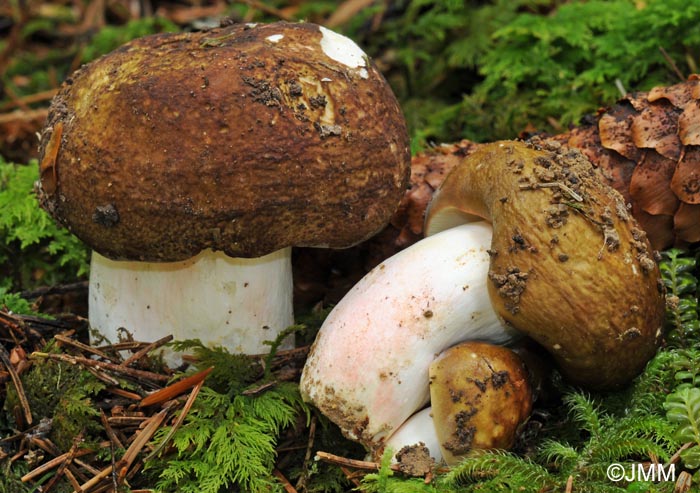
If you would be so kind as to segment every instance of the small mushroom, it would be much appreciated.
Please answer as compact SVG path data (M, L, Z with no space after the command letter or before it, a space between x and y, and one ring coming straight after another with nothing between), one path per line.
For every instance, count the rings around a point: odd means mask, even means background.
M475 339L503 343L512 339L515 333L504 327L491 306L486 285L489 260L488 246L491 242L491 228L487 223L477 222L456 227L422 240L382 262L357 283L335 307L325 320L312 347L302 374L300 388L303 396L340 427L345 435L364 444L373 451L383 448L384 441L413 414L427 404L429 399L428 368L437 354L461 341Z
M448 465L454 464L474 450L495 449L509 449L514 445L517 433L529 416L532 408L533 395L526 367L516 353L505 347L474 341L470 341L450 348L440 354L430 366L430 388L432 415L443 458Z
M41 141L42 155L39 195L42 206L94 250L90 284L90 321L93 328L113 341L122 326L145 340L173 333L177 339L194 338L246 353L266 352L265 342L293 323L290 246L344 247L359 243L384 228L407 185L410 161L408 135L399 106L384 78L355 42L314 24L281 22L272 24L235 24L203 32L151 35L131 42L78 70L64 83L52 103Z
M658 269L645 234L630 214L620 195L600 180L595 169L579 152L545 141L530 143L508 141L484 145L464 160L451 172L433 198L426 216L426 231L429 235L468 221L486 219L493 225L488 288L496 312L511 326L534 339L549 351L570 381L590 388L607 389L622 386L638 374L655 352L662 332L664 297Z

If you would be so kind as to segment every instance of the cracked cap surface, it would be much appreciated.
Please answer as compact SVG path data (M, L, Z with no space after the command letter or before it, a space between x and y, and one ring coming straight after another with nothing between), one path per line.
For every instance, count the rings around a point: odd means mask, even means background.
M75 72L63 85L53 101L41 141L41 175L39 194L42 206L93 249L110 258L151 261L175 261L188 259L207 247L238 257L258 257L288 246L349 247L373 235L387 223L407 185L410 167L409 139L401 110L385 79L352 41L311 24L276 23L255 25L238 24L198 33L160 34L137 39Z

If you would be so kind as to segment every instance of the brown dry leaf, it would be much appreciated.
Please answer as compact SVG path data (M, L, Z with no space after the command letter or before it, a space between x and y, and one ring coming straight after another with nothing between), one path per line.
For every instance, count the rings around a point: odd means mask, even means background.
M682 159L678 164L673 175L670 185L671 190L684 202L691 204L700 204L700 148L694 146L687 148Z
M681 150L681 144L678 138L678 120L672 105L666 100L660 100L647 107L640 113L633 117L631 127L633 142L637 147L654 149L660 154L670 159L678 160Z
M636 166L629 181L630 196L644 211L654 215L660 214L673 215L677 209L679 204L678 198L671 189L671 182L676 166L676 162L653 151L649 151L645 153L643 161Z
M632 118L635 114L634 108L627 104L624 101L602 115L600 118L598 127L601 144L604 148L612 150L629 159L635 161L639 159L639 150L634 143L631 130Z
M666 99L674 106L680 108L684 107L693 97L693 91L697 84L687 83L689 84L678 84L670 86L661 86L655 87L647 94L647 100L652 103L662 99Z
M683 145L700 145L700 100L696 99L687 103L678 119L678 134Z

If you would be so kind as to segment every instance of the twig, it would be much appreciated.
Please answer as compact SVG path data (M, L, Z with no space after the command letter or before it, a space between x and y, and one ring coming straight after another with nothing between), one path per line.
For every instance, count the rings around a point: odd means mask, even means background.
M559 182L543 182L545 183L524 184L519 187L522 190L536 190L542 188L558 188L562 191L566 193L572 198L578 202L582 202L585 200L581 196L569 187L563 183Z
M16 97L0 106L0 111L5 111L12 108L18 107L22 107L26 109L27 105L39 102L50 100L57 93L57 89L54 88L25 96L21 97Z
M27 290L20 292L20 296L25 299L32 299L55 294L63 294L72 293L78 291L87 291L88 287L88 281L79 281L81 282L70 283L58 285L39 287L31 290Z
M336 28L346 23L358 14L357 13L373 4L375 0L346 0L336 7L333 12L324 24L330 28Z
M138 360L144 356L148 353L164 345L173 340L173 335L168 335L158 340L148 344L139 350L125 361L120 364L123 366L130 366L134 362Z
M206 377L213 370L213 366L204 370L183 379L175 383L157 391L147 396L140 402L139 407L144 407L168 401L180 395L187 390L203 382Z
M361 471L352 471L348 468L344 466L340 466L341 471L345 474L346 478L350 481L355 485L355 487L359 489L361 487L361 483L358 478L359 477L358 472L361 473Z
M306 483L308 476L307 472L309 471L308 465L311 459L312 450L315 439L316 426L317 420L315 415L312 415L309 427L309 436L306 448L306 452L303 461L301 471L302 471L296 484L296 488L299 489L306 490Z
M72 364L80 364L89 367L96 367L105 370L139 379L143 379L153 381L166 381L170 378L168 376L146 371L123 367L120 365L100 361L82 357L64 354L60 354L37 352L33 352L29 358L38 358L51 359Z
M77 454L79 445L82 441L84 434L84 430L82 430L75 438L71 447L64 461L62 461L54 475L44 487L42 491L45 492L49 492L63 475Z
M148 424L138 435L124 454L124 456L113 466L111 465L101 470L91 479L80 486L80 490L75 489L73 493L87 493L115 471L121 480L126 474L126 472L136 458L138 454L145 445L153 436L165 418L171 408L167 407L155 415L151 417Z
M90 353L100 357L111 361L117 364L118 360L115 358L110 356L105 353L94 347L89 346L78 341L65 336L61 334L57 334L53 337L61 343L70 345L84 352Z
M661 46L659 46L659 50L666 61L670 66L674 72L681 82L685 81L686 77L683 74L679 69L675 62L670 56L665 49Z
M117 343L98 346L98 350L107 350L107 349L116 351L133 350L138 350L148 344L147 343L136 341L125 341Z
M276 467L273 471L273 475L279 479L287 493L299 493L295 488L289 481Z
M159 428L163 422L173 406L167 406L157 414L151 417L150 421L138 435L127 450L122 458L117 464L120 482L121 483L138 455L146 444L153 436Z
M168 433L154 450L144 459L145 461L157 455L169 441L177 430L181 426L195 401L198 394L204 384L204 380L202 380L194 387L174 424L172 426Z
M126 398L131 400L140 401L143 397L136 393L132 392L119 388L106 388L105 391L112 393L115 395Z
M18 121L24 121L45 120L48 115L48 108L38 108L40 109L28 110L16 110L8 113L0 114L0 125Z
M92 450L86 449L74 451L75 443L71 450L48 461L22 476L21 481L23 482L27 482L66 461L70 457L71 460L76 457L87 455L95 452Z
M8 328L13 341L16 345L20 345L20 341L16 338L20 335L25 336L17 320L13 315L4 310L0 310L0 321L4 326Z
M251 388L245 390L241 392L242 395L249 396L254 396L259 394L277 385L278 381L274 379L273 381L269 381Z
M103 427L104 426L106 434L112 445L116 445L119 449L124 448L124 446L119 439L111 425L106 415L102 409L100 411L100 416Z
M109 423L117 426L121 428L125 427L134 426L140 426L150 418L145 416L113 416L107 418Z
M381 464L377 462L359 460L346 458L326 452L318 451L315 456L315 460L319 460L333 464L357 469L368 470L378 470L381 468ZM393 471L400 471L399 464L393 464L389 466Z
M76 490L80 491L80 484L73 473L71 472L70 468L69 468L64 471L64 475L69 481L72 487Z
M668 462L667 465L675 464L679 462L681 458L681 453L686 450L694 446L696 444L693 442L687 442L680 447L671 457Z
M120 381L95 368L87 367L86 370L98 379L108 385L114 386L118 386Z
M109 466L101 471L91 479L85 483L79 486L79 488L75 489L73 493L86 493L100 482L107 477L112 473L113 467Z
M74 464L94 474L98 472L94 467L78 458L83 455L80 450L73 459L73 463L68 466L71 472L82 478L86 478L84 474L77 468L72 464ZM59 452L58 447L48 439L40 439L35 437L29 440L34 445L38 447L42 450L54 456L60 455ZM100 447L107 446L108 442L101 442L98 446ZM76 491L79 491L76 487Z
M31 425L33 421L30 406L28 401L20 378L10 360L9 354L3 345L0 343L0 359L10 375L16 390L18 398L24 414L25 420L28 425Z

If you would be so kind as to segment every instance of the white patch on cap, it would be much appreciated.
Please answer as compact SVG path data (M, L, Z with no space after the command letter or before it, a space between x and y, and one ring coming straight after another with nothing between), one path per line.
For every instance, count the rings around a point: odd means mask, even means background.
M280 34L274 34L276 35L271 35L266 38L266 40L272 43L277 43L282 39L284 38L284 35Z
M325 54L330 58L351 68L360 68L359 74L363 78L368 78L367 65L367 56L359 46L355 42L348 38L322 26L318 26L323 36L321 40L321 47Z

